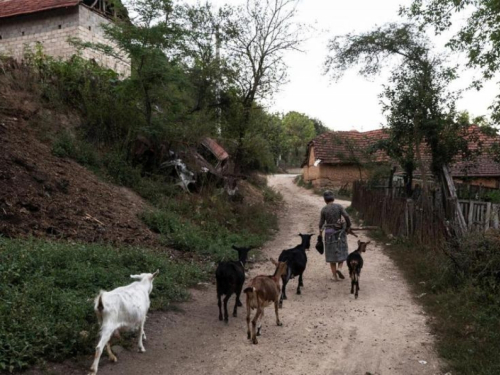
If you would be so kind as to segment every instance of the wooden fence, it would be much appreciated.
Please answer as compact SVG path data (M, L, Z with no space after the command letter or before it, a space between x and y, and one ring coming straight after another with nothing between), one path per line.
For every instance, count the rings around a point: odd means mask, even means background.
M459 200L460 207L466 221L468 229L472 231L484 231L491 228L500 229L500 205L489 202L485 202L469 200Z
M446 224L444 209L440 203L431 198L427 199L420 198L416 201L387 194L382 190L374 190L370 189L358 181L353 187L353 192L352 205L360 214L365 223L369 225L375 225L381 227L384 232L399 237L405 237L421 244L428 245L432 245L444 241L449 235L449 229Z
M385 189L372 189L360 182L356 182L353 186L352 206L360 213L361 217L367 225L373 225L381 227L384 232L400 237L404 237L425 245L434 245L446 240L454 230L454 224L446 218L452 216L452 210L446 213L443 199L437 194L425 197L421 196L416 200L395 196ZM500 205L487 202L464 200L459 200L458 203L465 219L468 231L484 231L490 228L500 229Z

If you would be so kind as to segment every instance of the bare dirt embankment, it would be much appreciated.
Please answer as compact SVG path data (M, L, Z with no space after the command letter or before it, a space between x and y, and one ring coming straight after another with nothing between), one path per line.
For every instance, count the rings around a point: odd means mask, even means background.
M305 285L300 296L294 294L297 280L290 282L289 299L280 312L284 327L276 327L272 309L267 310L259 345L252 345L246 338L245 308L240 308L238 318L230 318L228 325L219 322L215 288L212 284L193 292L192 301L179 305L183 312L153 313L145 326L147 334L146 353L140 354L133 351L125 351L120 354L118 364L111 363L104 357L101 362L100 375L145 375L155 374L184 375L217 374L315 374L319 375L352 374L441 374L439 361L433 347L433 338L426 323L427 318L412 296L402 276L393 263L377 245L371 245L365 256L365 266L362 273L360 297L356 301L350 294L349 281L333 282L323 257L312 248L304 280ZM298 232L317 233L318 213L323 204L321 198L292 184L293 176L280 175L270 178L270 184L283 193L287 206L281 217L279 234L262 250L269 256L277 257L282 250L298 243ZM250 276L272 273L274 267L268 262L251 269ZM65 374L81 374L83 368L65 369ZM350 249L355 248L356 239L349 236Z
M116 244L128 244L154 247L159 244L158 236L150 231L137 215L147 207L144 201L130 190L105 183L88 170L71 160L59 158L53 155L49 142L45 143L40 140L49 129L43 129L43 124L50 124L51 131L74 127L80 121L75 114L60 112L45 108L38 97L25 87L12 85L4 77L0 77L0 235L13 238L30 236L72 240L87 242L108 242Z

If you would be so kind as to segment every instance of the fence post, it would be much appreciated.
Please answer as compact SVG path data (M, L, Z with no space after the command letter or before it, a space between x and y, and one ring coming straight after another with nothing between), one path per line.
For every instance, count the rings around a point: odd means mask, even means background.
M500 206L499 204L495 204L493 207L494 212L493 219L493 228L498 229L499 229L500 225L499 221L500 211Z
M486 206L486 212L485 225L484 227L485 231L489 229L490 228L491 212L491 206L492 206L491 202L488 202Z
M468 220L468 225L469 231L472 227L474 215L474 205L472 200L470 200L469 203Z

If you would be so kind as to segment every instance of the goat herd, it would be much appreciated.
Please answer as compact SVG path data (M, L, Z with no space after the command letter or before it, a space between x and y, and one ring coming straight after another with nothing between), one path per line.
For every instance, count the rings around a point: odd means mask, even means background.
M273 275L259 275L250 280L247 288L243 289L245 281L245 269L248 253L253 248L233 247L238 253L238 261L232 261L220 262L216 270L216 278L219 313L219 320L228 322L227 302L233 294L237 295L232 316L237 317L237 307L243 306L240 297L242 290L246 295L247 317L247 337L255 344L259 343L257 338L260 334L264 308L274 304L277 325L282 326L279 316L279 310L283 305L283 300L287 299L286 292L286 287L290 279L298 276L297 294L301 294L301 287L303 287L303 274L306 268L307 260L306 250L310 249L311 234L299 234L302 240L300 245L282 252L277 260L271 259L276 268ZM109 292L101 291L94 301L94 309L101 327L101 332L90 374L95 375L98 370L99 361L105 347L111 361L116 362L117 358L111 349L110 340L112 336L118 337L121 330L139 330L139 352L146 352L142 342L146 339L144 328L147 313L150 306L150 295L155 277L160 273L158 269L155 273L146 273L130 276L137 281L125 286L117 288ZM371 242L364 242L358 241L358 249L348 255L347 263L351 280L351 293L358 297L360 272L363 265L361 253L366 251L366 246ZM251 310L257 310L250 329ZM222 311L222 295L223 299L224 315ZM282 279L283 287L279 286Z

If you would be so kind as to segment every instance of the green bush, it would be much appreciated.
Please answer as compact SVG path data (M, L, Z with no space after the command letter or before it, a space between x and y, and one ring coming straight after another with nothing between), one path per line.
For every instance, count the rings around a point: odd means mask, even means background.
M233 231L229 228L214 221L202 221L199 225L190 220L171 210L156 210L143 214L142 218L145 223L154 231L161 234L166 244L182 251L188 251L197 253L204 256L209 256L216 261L234 258L234 253L231 249L232 245L260 247L269 237L270 233L270 228L261 232L255 231L256 228L242 228ZM276 224L271 223L263 217L263 221L275 228ZM233 223L228 223L229 225L236 226L239 218L235 218Z
M167 254L135 248L124 248L118 249L108 246L56 243L33 240L12 240L0 238L0 321L0 370L14 371L25 368L41 359L54 360L61 360L70 356L92 352L95 345L98 327L93 309L92 300L101 289L109 290L132 282L128 275L160 269L160 273L155 282L153 291L151 295L152 309L166 309L171 301L181 301L188 297L187 287L195 284L204 277L204 271L196 264L169 261Z
M54 142L52 148L52 152L55 156L71 158L84 166L96 168L100 166L99 157L93 146L83 141L79 141L68 132L61 132Z
M110 152L103 156L103 164L105 168L105 173L110 181L118 185L134 188L141 184L141 173L140 168L134 167L127 162L125 155L118 152Z

